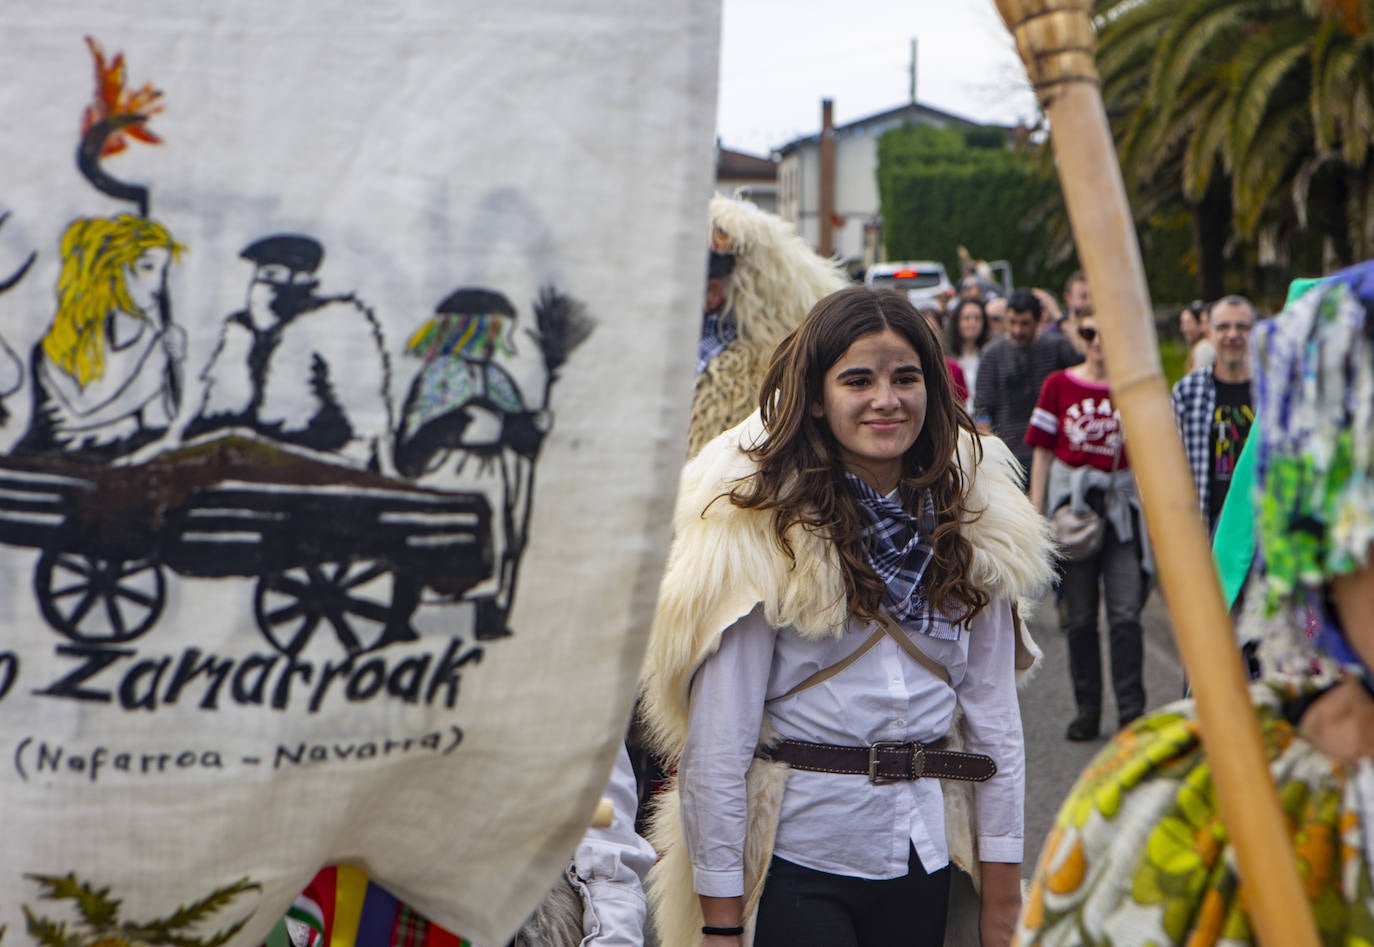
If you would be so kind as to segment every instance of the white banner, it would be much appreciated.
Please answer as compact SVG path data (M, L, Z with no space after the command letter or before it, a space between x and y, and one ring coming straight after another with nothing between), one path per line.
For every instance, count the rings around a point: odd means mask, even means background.
M0 920L10 944L106 939L257 944L321 865L351 862L436 922L486 945L502 944L563 867L594 806L628 715L682 454L700 300L715 96L719 4L660 0L511 0L495 5L422 0L182 3L55 0L0 12L0 115L0 397Z

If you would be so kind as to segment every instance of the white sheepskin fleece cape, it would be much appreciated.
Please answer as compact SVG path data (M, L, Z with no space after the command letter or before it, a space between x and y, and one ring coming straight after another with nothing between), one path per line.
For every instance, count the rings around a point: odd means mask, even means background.
M748 417L757 407L760 389L770 358L778 344L803 321L809 311L820 299L851 284L840 263L820 257L790 224L748 202L716 195L709 206L713 242L722 237L735 256L735 266L729 280L729 309L739 336L709 363L697 380L689 429L688 457L694 456L709 441Z
M763 425L757 413L712 441L684 468L675 514L675 538L660 593L643 679L643 712L657 750L675 764L687 735L689 687L694 670L718 647L721 632L762 602L770 625L794 627L800 635L820 639L843 634L849 617L838 557L830 543L797 527L788 535L796 554L795 564L778 549L769 513L738 508L724 496L756 468L744 451L763 439ZM981 437L983 457L976 461L975 434L961 433L956 455L967 486L965 506L971 515L963 530L973 547L971 579L992 597L1028 604L1052 579L1053 551L1046 523L1023 494L1016 461L1001 440ZM680 825L676 788L663 792L655 808L651 841L664 856L650 877L650 897L663 947L699 945L702 919ZM769 863L786 777L786 765L755 760L748 774L749 820L745 851L746 943L752 943L752 921ZM943 785L951 860L977 884L977 859L971 784L947 782ZM1041 655L1021 624L1018 628L1017 673L1025 675ZM958 713L949 748L963 746Z

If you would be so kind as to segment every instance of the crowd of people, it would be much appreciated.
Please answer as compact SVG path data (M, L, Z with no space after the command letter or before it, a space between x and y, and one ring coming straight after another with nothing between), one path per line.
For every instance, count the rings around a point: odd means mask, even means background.
M1254 307L1239 296L1184 310L1180 320L1184 336L1199 318L1209 329L1213 362L1194 369L1175 386L1173 400L1202 505L1199 512L1217 533L1218 565L1240 639L1258 642L1251 698L1292 847L1268 839L1275 857L1293 857L1320 943L1356 943L1367 939L1374 921L1369 865L1374 862L1374 704L1370 545L1370 440L1374 433L1367 408L1374 396L1374 264L1367 263L1320 280L1295 281L1283 314L1256 324ZM1247 893L1217 799L1193 701L1184 699L1152 712L1120 733L1069 792L1044 847L1017 927L1021 945L1254 943L1256 938L1247 909Z
M1070 677L1077 710L1065 733L1070 741L1096 740L1101 732L1102 693L1099 609L1105 603L1111 676L1119 730L1145 712L1141 613L1152 583L1153 559L1118 415L1113 403L1089 285L1083 273L1074 272L1064 286L1062 307L1050 292L1040 288L990 296L984 283L965 277L947 305L922 308L942 333L956 386L965 379L969 393L963 404L981 433L998 436L1017 456L1033 506L1050 520L1061 546L1057 594L1060 621L1068 644ZM1172 390L1176 419L1209 532L1214 532L1255 415L1249 337L1258 314L1243 296L1228 295L1208 305L1198 300L1179 310L1178 331L1187 353L1184 374ZM988 315L994 306L1003 314L994 325Z
M1036 649L1019 619L1017 601L1056 581L1077 711L1065 732L1069 740L1098 739L1103 705L1098 615L1105 601L1116 731L1127 732L1146 712L1141 614L1151 583L1152 555L1086 278L1076 272L1064 287L1064 304L1040 288L990 296L981 281L964 280L952 300L914 306L901 294L853 287L826 295L772 353L755 414L703 446L684 472L674 543L646 667L644 714L654 747L677 777L657 803L651 837L662 856L650 884L661 943L728 947L741 944L1009 943L1020 903L1025 763L1015 679ZM1248 338L1256 315L1248 300L1230 295L1209 307L1183 309L1180 332L1196 366L1175 386L1174 402L1207 522L1212 528L1254 418ZM727 274L709 296L704 338L718 340L730 320ZM1094 536L1080 543L1060 520L1096 523ZM964 877L979 877L981 899L960 900ZM712 280L727 270L715 254Z
M560 933L543 907L515 942L521 946L661 944L665 947L1214 943L1188 937L1222 929L1237 944L1249 939L1223 832L1193 860L1168 859L1180 817L1190 833L1221 831L1189 702L1149 713L1143 682L1141 612L1154 571L1150 544L1086 278L1074 273L1059 301L1042 289L991 295L980 281L964 281L948 304L914 305L904 294L849 285L757 211L717 199L692 433L642 684L639 787L654 786L646 828L625 818L635 776L623 754L607 791L618 800L614 826L589 833L568 868L573 914ZM1360 406L1374 397L1374 352L1360 294L1349 290L1264 325L1271 383L1255 373L1256 308L1240 295L1183 308L1178 321L1190 368L1173 388L1173 405L1207 529L1236 514L1225 501L1253 476L1267 508L1241 570L1253 588L1248 602L1275 604L1317 637L1288 634L1259 711L1294 825L1345 845L1338 871L1316 843L1299 849L1323 930L1367 930L1374 921L1363 815L1374 810L1374 698L1370 694L1368 531L1348 527L1371 519L1362 480L1374 456L1374 426ZM1076 710L1065 737L1097 740L1104 706L1098 615L1105 602L1116 742L1069 796L1022 904L1026 754L1016 685L1040 654L1019 614L1049 587L1057 586ZM1300 507L1310 544L1300 562L1283 551L1294 527L1273 505ZM1341 385L1304 387L1308 358L1344 367ZM1158 878L1187 861L1207 877ZM1310 427L1308 441L1287 436L1293 416ZM1308 742L1286 754L1296 720ZM1126 801L1103 801L1108 780ZM1316 469L1320 489L1301 491Z
M688 471L673 564L688 574L734 541L764 545L751 574L732 559L716 574L737 577L715 600L702 601L703 583L669 573L647 693L664 752L678 764L678 791L660 810L673 827L660 872L660 914L675 932L664 943L760 944L1012 943L1003 918L1017 912L1015 941L1028 945L1253 942L1190 699L1148 713L1143 678L1141 611L1151 586L1154 560L1086 279L1076 273L1065 288L1063 308L1043 289L990 298L970 280L946 306L924 306L912 322L899 298L853 288L823 299L775 354L756 418L714 442ZM1239 633L1262 639L1254 702L1318 929L1328 943L1371 929L1374 791L1374 645L1370 644L1369 492L1374 386L1374 268L1369 266L1296 290L1283 317L1261 323L1255 305L1238 294L1184 307L1177 318L1188 360L1171 396L1203 523L1239 564L1223 567ZM987 481L997 482L996 508L1015 517L1025 512L1053 537L1075 712L1067 739L1098 739L1103 708L1098 613L1105 601L1116 732L1112 748L1078 781L1047 840L1024 906L1004 881L1021 856L1024 756L1009 653L1025 645L1013 601L977 567ZM970 806L958 808L957 778L937 764L949 741L991 762ZM792 582L815 579L818 562L840 571L844 583L820 586L847 607L824 617L807 612ZM982 905L972 909L950 894L961 874L982 875ZM1045 549L1027 531L1017 547L1038 563ZM944 442L951 409L960 447L930 449ZM976 551L968 561L954 552L966 540ZM943 823L946 846L932 841L932 828ZM973 862L955 844L973 839ZM674 599L674 582L695 591Z
M1105 603L1115 733L1133 735L1146 714L1141 613L1152 583L1153 556L1086 278L1076 272L1064 286L1063 305L1042 288L992 296L981 281L964 279L953 298L912 307L902 295L852 288L825 297L774 353L755 417L711 442L686 470L673 550L648 664L646 711L661 754L677 769L677 787L660 802L654 840L664 855L654 884L663 943L734 947L747 932L754 944L960 943L957 927L977 918L967 943L1009 944L1005 917L1020 910L1015 884L1023 848L1024 754L1011 653L1032 648L1017 617L1016 597L1034 592L1006 559L980 571L990 510L1019 523L1013 548L1056 584L1076 712L1065 733L1070 741L1098 740L1104 708L1099 613ZM1207 528L1214 529L1255 417L1250 345L1256 310L1244 297L1228 296L1179 314L1190 366L1172 396ZM971 910L950 895L963 873L982 878L980 907ZM939 768L952 740L967 755L968 777ZM971 804L959 806L961 778L978 779Z

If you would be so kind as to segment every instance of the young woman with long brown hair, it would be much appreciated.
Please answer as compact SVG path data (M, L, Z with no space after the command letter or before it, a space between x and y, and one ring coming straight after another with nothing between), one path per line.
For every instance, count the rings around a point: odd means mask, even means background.
M972 393L976 391L977 375L983 349L990 340L990 329L985 305L981 300L974 298L961 301L955 309L946 324L945 342L949 356L960 368L964 376L968 393L965 400L965 409L972 411Z
M939 337L902 296L855 286L824 298L775 352L760 397L760 413L710 443L683 473L672 556L661 590L645 682L646 713L659 747L679 769L678 792L665 795L655 819L655 842L667 852L650 887L664 947L752 943L790 947L943 943L952 864L982 876L983 908L951 914L986 945L1007 944L1019 901L1025 757L1013 676L1032 656L1012 606L1050 579L1049 552L1043 525L1021 492L1013 457L998 440L980 438L951 392Z

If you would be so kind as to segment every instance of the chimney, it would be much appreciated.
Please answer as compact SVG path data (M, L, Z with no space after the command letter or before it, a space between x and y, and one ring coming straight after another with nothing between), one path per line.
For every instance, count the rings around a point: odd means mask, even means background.
M910 63L909 92L910 104L914 105L917 104L917 76L918 54L918 41L916 37L911 38Z
M818 251L825 259L834 256L833 222L835 217L835 165L833 111L833 100L825 97L822 101L822 124L819 147L819 242Z

